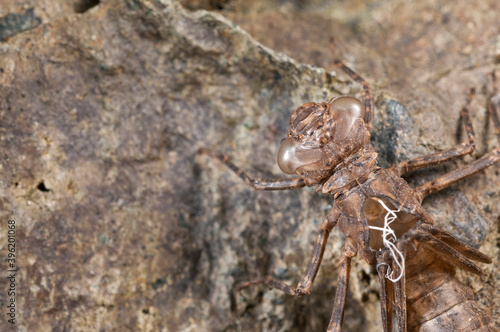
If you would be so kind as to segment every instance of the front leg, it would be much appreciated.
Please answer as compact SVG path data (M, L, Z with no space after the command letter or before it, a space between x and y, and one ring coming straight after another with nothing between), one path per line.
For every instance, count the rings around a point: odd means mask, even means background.
M219 159L223 163L228 167L248 185L252 187L257 190L286 190L297 189L301 188L305 186L305 181L301 178L295 178L273 179L252 178L246 175L244 171L229 161L229 159L226 155L222 154L216 154L205 148L198 149L198 153L207 155L211 157Z
M363 120L366 124L369 131L371 132L373 127L374 109L374 97L373 92L371 88L367 82L360 76L355 72L344 64L340 59L335 59L333 65L345 72L351 79L361 84L363 88L362 93L362 100L365 107L365 115Z
M356 254L356 252L350 238L346 238L346 240L340 258L337 281L337 287L334 302L334 306L331 318L328 327L327 332L340 332L343 320L347 295L351 265L351 260Z
M299 296L309 294L311 288L320 266L324 253L329 235L336 223L339 213L338 209L334 207L327 216L322 224L318 233L314 247L308 264L297 286L294 288L283 283L268 276L257 280L247 282L239 287L239 291L250 286L258 284L264 284L271 288L280 290L290 295Z

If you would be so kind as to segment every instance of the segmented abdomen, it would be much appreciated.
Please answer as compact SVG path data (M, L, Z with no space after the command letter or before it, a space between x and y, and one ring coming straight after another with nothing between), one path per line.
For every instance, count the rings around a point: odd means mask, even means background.
M462 284L455 276L455 268L445 261L425 244L417 243L407 247L406 264L406 290L407 312L408 331L427 331L431 332L442 331L499 331L494 325L493 321L489 314L474 301L474 296L472 289Z

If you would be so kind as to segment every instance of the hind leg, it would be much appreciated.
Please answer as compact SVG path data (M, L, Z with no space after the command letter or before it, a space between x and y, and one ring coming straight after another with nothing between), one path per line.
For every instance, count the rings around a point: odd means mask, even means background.
M462 179L472 175L500 161L500 148L496 148L485 155L481 158L471 163L460 169L455 170L451 172L426 183L421 186L416 188L416 191L421 195L422 199L426 196L445 188ZM499 144L500 142L500 122L497 110L497 104L500 100L500 92L497 85L495 73L492 73L493 87L493 92L488 101L488 111L493 123Z
M461 117L465 127L468 137L468 141L460 144L448 150L433 154L416 158L411 160L401 162L391 167L391 170L395 171L400 176L415 170L432 166L447 162L473 152L475 148L475 136L470 117L470 105L474 97L474 91L472 88L466 104L461 111Z

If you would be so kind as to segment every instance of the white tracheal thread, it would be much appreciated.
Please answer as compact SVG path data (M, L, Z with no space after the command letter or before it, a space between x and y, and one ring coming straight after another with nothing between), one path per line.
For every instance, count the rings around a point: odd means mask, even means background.
M389 226L397 217L396 213L401 211L400 209L396 210L392 210L387 207L381 199L375 198L384 208L387 212L384 218L384 227L369 226L370 230L371 229L382 231L382 237L384 246L390 250L391 254L401 271L398 277L396 278L393 277L394 271L391 272L391 269L389 265L385 263L377 264L377 270L380 265L387 265L388 269L385 277L393 282L397 282L403 276L405 264L403 255L397 248L395 244L394 244L397 240L395 233Z

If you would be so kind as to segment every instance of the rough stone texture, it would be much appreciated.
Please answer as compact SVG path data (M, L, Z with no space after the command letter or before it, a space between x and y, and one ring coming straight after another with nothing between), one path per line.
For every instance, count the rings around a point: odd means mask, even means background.
M310 188L289 192L253 192L217 161L195 153L202 146L226 152L236 164L257 176L281 176L274 157L292 110L306 101L322 101L335 94L356 94L360 90L344 76L302 63L328 67L332 57L328 48L329 37L336 37L336 52L374 85L379 100L373 142L381 152L383 165L456 145L459 110L471 85L479 89L472 119L479 139L476 157L496 145L483 108L490 84L486 74L499 65L500 44L497 1L491 0L472 6L469 2L399 1L341 2L332 6L327 1L291 2L184 1L189 8L215 8L270 48L287 53L298 61L261 45L236 25L215 12L187 11L171 1L124 0L90 1L0 1L0 17L33 9L41 24L29 30L21 29L0 43L0 200L1 204L0 255L6 257L6 220L17 220L18 267L18 326L20 331L197 331L325 331L331 311L339 252L344 237L336 229L331 236L323 264L311 295L298 299L256 286L240 296L233 291L240 282L270 274L290 284L296 283L306 264L316 231L333 201ZM463 280L474 288L479 304L491 310L499 322L499 252L500 180L498 165L426 200L426 206L439 225L495 258L482 279L462 274ZM344 331L380 331L377 282L373 269L360 260L354 260ZM464 164L460 161L414 174L410 179L415 184ZM8 294L0 291L0 302L5 303ZM8 327L2 314L1 331Z
M31 8L20 14L14 13L10 13L6 15L0 19L0 41L5 41L9 37L23 31L32 29L36 27L41 23L39 18L34 15L34 10L35 9Z

